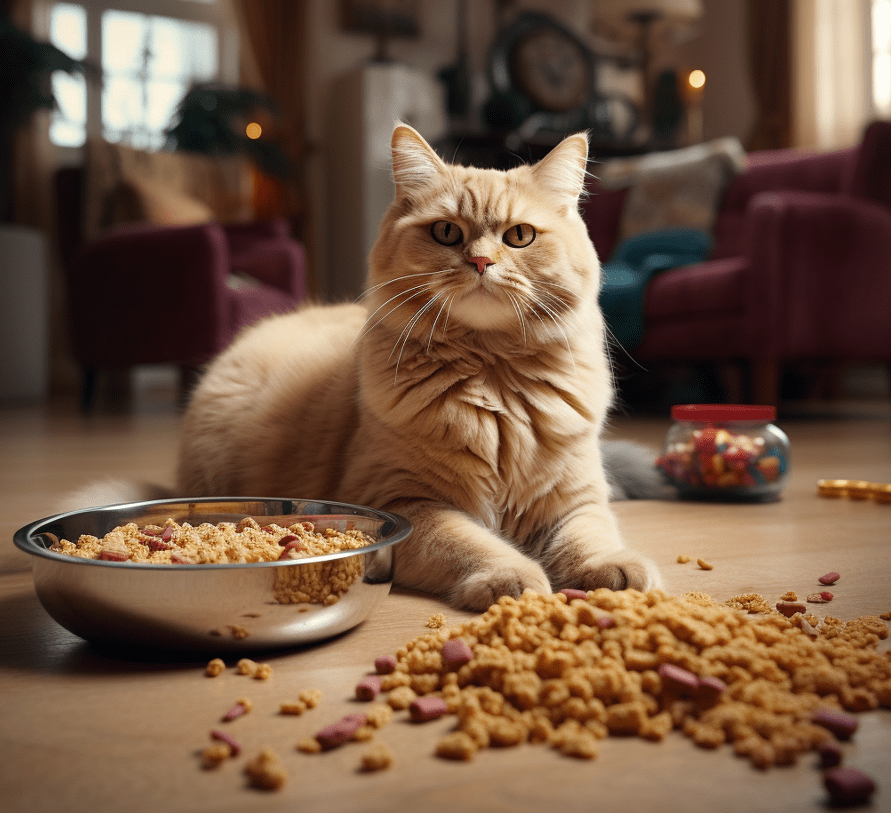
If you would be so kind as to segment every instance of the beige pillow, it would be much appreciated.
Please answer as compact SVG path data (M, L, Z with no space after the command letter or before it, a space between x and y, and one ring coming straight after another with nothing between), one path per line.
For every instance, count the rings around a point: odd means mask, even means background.
M214 213L209 206L197 199L152 180L141 178L122 181L111 195L107 219L108 225L137 222L169 226L191 225L209 222L215 219Z

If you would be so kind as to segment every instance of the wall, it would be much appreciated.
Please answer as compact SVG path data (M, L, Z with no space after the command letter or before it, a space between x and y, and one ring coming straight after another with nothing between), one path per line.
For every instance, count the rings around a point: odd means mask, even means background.
M327 264L342 254L336 242L360 238L359 234L349 234L338 220L338 201L330 194L335 186L340 194L349 187L349 179L331 176L349 165L348 156L339 155L334 144L347 144L350 138L333 138L331 131L335 121L342 120L335 109L345 101L336 92L349 74L375 55L373 38L342 32L339 22L339 3L328 0L309 0L309 49L307 70L308 112L307 129L312 151L308 172L311 216L307 237L320 296L327 299L333 292L326 279L339 276ZM744 141L753 122L753 101L748 82L745 27L745 0L706 0L700 36L678 48L678 58L686 69L701 68L708 77L703 99L704 139L734 134ZM456 61L458 0L420 0L420 38L391 41L390 57L432 75ZM474 79L474 103L481 105L487 94L486 68L489 47L497 31L496 3L491 0L472 0L468 4L469 60ZM512 4L512 8L535 8L556 16L582 36L588 36L593 3L582 0L535 0Z

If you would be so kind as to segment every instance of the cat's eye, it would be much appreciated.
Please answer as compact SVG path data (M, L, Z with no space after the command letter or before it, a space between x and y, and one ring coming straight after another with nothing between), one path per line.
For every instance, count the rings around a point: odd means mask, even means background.
M463 238L463 234L461 228L454 223L446 221L436 221L431 228L431 234L436 242L445 246L453 246L459 243Z
M503 240L507 245L517 248L522 248L528 246L534 241L536 234L534 227L528 224L518 224L509 228L503 235Z

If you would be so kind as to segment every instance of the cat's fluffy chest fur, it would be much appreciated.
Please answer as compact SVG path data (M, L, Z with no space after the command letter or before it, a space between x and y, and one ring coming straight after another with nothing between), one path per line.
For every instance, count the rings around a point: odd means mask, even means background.
M587 143L583 136L570 136L539 164L503 172L447 166L412 128L398 127L392 139L396 193L370 257L366 305L308 306L292 314L271 318L248 330L212 364L192 398L183 429L178 485L181 495L240 494L335 500L364 504L404 514L415 531L396 551L396 580L403 585L440 594L459 606L482 609L501 596L569 587L649 588L658 578L652 564L625 549L608 503L609 490L601 457L600 432L613 395L598 299L600 266L577 207L585 178Z

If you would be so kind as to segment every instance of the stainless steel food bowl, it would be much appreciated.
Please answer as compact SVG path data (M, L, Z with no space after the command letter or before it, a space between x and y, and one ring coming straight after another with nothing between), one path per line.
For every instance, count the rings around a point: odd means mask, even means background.
M42 604L55 621L82 638L104 644L186 650L241 651L297 646L334 636L362 622L378 607L390 590L394 571L394 546L410 534L413 526L403 517L369 508L335 502L241 497L144 501L69 512L35 521L14 533L15 545L32 556L35 589ZM244 564L153 564L103 561L74 557L48 550L58 538L76 541L83 533L100 537L124 523L161 524L168 518L189 524L235 522L245 517L254 517L261 525L273 522L285 526L307 518L320 530L355 528L367 534L375 543L356 549L302 559ZM353 581L336 603L288 603L287 592L325 577L326 568L345 568Z

